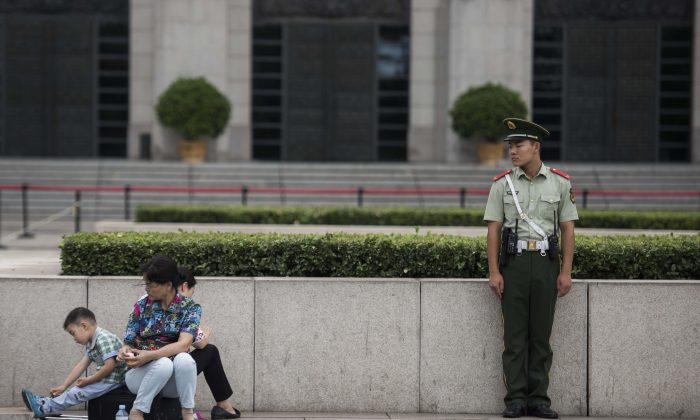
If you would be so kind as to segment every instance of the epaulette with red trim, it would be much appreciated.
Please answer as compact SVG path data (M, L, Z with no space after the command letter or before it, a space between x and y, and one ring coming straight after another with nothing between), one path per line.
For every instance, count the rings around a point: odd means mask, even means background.
M504 177L505 175L509 174L514 170L511 168L499 174L492 178L493 183L494 182Z
M567 173L559 169L553 167L549 167L550 171L568 180L572 179L571 178L571 176Z

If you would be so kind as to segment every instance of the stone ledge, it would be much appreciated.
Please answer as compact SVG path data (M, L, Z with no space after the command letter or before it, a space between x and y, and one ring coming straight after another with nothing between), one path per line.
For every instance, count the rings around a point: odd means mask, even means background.
M480 279L260 278L201 278L195 297L204 307L203 323L213 327L212 343L220 347L225 368L234 389L233 403L244 411L284 411L500 413L504 391L500 379L500 314L498 302ZM558 302L552 342L555 354L550 391L554 407L564 415L602 415L678 417L700 417L700 403L690 391L700 388L700 377L681 373L700 371L699 320L695 303L700 300L700 281L643 281L577 280L571 294ZM0 406L21 405L20 388L27 387L40 391L61 382L83 352L61 328L64 316L73 306L91 306L101 326L121 334L134 301L143 294L138 277L1 276L0 305L27 308L10 312L0 320L5 354L0 360ZM199 380L196 406L209 407L214 403L203 379Z

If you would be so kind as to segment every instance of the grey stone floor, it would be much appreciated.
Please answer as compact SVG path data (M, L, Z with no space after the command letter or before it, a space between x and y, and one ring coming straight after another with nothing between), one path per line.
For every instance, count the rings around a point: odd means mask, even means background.
M244 412L241 418L249 418L259 420L264 420L268 419L277 420L304 420L308 419L315 420L341 420L345 419L352 420L361 420L365 419L370 420L384 419L409 420L482 420L501 419L501 415L467 414L440 414L418 413L326 413L320 412L316 413L302 412ZM0 420L28 420L32 419L32 415L23 407L0 407ZM583 420L604 419L601 417L576 417L562 416L562 419L573 420ZM624 417L604 417L608 420L618 420L629 419ZM81 415L86 415L86 411L71 411L70 414ZM203 412L204 417L208 417L208 413ZM652 418L645 418L645 420L656 420ZM528 419L533 417L523 417L523 419Z

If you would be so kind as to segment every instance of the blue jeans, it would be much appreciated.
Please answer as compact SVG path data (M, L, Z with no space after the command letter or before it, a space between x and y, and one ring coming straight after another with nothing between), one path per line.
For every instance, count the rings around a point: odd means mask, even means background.
M120 383L108 383L100 381L95 383L90 384L83 387L74 386L56 397L42 399L42 410L46 415L53 414L61 414L66 408L91 400L123 385Z
M128 370L126 374L126 384L129 390L137 396L132 407L144 413L149 413L153 400L160 391L164 397L174 398L178 397L182 408L194 408L194 396L196 389L196 380L197 374L195 362L188 353L179 353L172 359L165 357L155 360L136 368Z

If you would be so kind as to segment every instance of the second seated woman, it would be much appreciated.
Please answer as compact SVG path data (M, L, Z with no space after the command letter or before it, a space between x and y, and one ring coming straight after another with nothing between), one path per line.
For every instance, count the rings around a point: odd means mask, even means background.
M223 367L218 348L213 344L209 344L209 337L211 332L211 328L204 326L200 326L200 332L195 339L193 346L195 350L191 351L190 354L196 362L198 373L203 371L206 381L210 388L217 404L211 410L211 420L230 419L236 419L241 416L241 412L230 403L229 398L234 394L226 375ZM192 298L194 293L197 281L189 269L180 266L179 271L180 283L178 287L178 294Z

